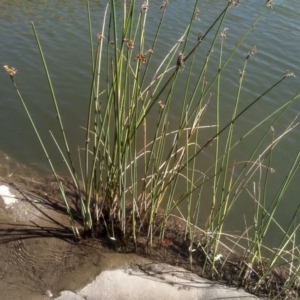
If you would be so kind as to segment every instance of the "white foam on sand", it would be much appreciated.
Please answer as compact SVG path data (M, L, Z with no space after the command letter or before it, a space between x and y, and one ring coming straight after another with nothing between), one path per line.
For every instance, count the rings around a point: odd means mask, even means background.
M9 187L5 186L6 185L1 185L0 188L0 195L3 199L6 206L6 208L13 204L18 202L15 195L10 193Z

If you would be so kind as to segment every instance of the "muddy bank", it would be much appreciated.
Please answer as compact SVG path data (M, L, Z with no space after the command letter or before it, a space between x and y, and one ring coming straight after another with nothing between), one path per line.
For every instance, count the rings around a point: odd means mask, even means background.
M142 234L137 238L137 248L134 254L134 244L129 241L125 248L114 244L101 234L92 239L74 240L69 220L55 181L51 176L42 178L35 172L24 166L11 166L1 167L0 188L1 193L0 202L0 279L1 299L49 299L49 295L56 297L63 290L75 291L86 285L104 270L123 268L139 269L141 265L154 261L167 263L174 266L182 267L206 278L214 280L225 285L242 288L242 286L252 293L262 271L261 266L253 266L252 271L247 274L243 269L243 258L225 249L220 250L220 260L214 264L218 272L213 272L208 263L206 253L197 249L189 259L189 243L184 231L184 223L177 218L171 218L164 238L159 244L158 237L154 235L153 246L150 250L146 236ZM258 296L267 296L280 291L285 281L285 270L276 269L269 277L267 282L255 291ZM76 200L71 187L66 180L67 193L77 226L81 228L81 221L76 211ZM5 161L10 161L6 155ZM196 239L201 240L200 234ZM296 289L294 295L298 294Z
M0 199L0 299L49 299L49 292L54 296L58 296L59 292L65 289L72 290L79 289L92 280L102 271L128 265L129 266L144 262L143 258L133 254L122 254L112 251L97 240L90 240L74 241L72 232L69 227L70 223L63 204L55 195L56 185L50 178L36 180L37 174L23 166L24 173L20 171L16 173L2 167L2 171L9 171L10 176L0 177L0 189L2 193Z

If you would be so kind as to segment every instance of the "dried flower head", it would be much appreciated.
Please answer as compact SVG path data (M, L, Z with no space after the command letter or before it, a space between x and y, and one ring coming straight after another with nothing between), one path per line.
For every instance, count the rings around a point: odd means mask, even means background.
M219 36L222 38L227 38L227 30L230 28L224 28L223 31L220 32Z
M202 31L201 33L200 31L197 38L197 42L201 41L203 37Z
M284 77L294 77L295 78L296 77L294 73L293 72L289 72L289 70L287 70L284 75Z
M241 71L240 68L238 72L239 72L239 78L240 78L244 75L245 71Z
M248 52L246 59L248 59L252 56L255 55L256 51L257 53L257 49L255 45L250 52Z
M141 5L141 11L146 12L148 10L149 6L147 3L147 1L143 1L145 2Z
M240 0L235 1L231 0L229 0L228 3L229 3L229 7L235 6L239 6L240 2Z
M165 104L163 104L163 103L160 99L160 101L158 101L158 104L162 110L165 106Z
M17 71L15 68L11 67L11 68L6 65L3 66L3 67L9 74L12 79L15 75L16 75Z
M185 58L183 53L181 52L180 52L177 59L177 67L184 67L185 65L184 58Z
M154 51L150 48L145 52L141 52L143 53L138 54L134 60L140 60L144 65L147 61L147 56L148 54L152 54L153 52Z
M169 3L168 0L165 0L165 2L164 0L160 6L160 10L161 9L165 10L168 3Z
M267 7L270 7L268 8L273 9L273 1L271 0L267 0L266 3Z
M97 35L96 35L99 42L103 39L105 39L105 36L100 34L101 33L97 33Z
M144 65L147 61L147 57L146 57L148 53L149 52L143 52L145 53L141 52L143 53L138 54L134 60L140 60Z
M197 8L196 8L193 18L199 21L201 21L199 17L198 19L198 17L200 10Z

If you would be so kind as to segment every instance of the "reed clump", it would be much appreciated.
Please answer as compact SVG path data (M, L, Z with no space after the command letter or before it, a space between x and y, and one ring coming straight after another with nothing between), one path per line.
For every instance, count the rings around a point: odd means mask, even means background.
M193 36L195 23L199 21L199 0L190 9L190 23L181 25L182 34L174 43L159 63L153 59L160 41L166 12L172 4L165 0L158 7L148 2L124 1L122 10L118 9L115 1L109 1L103 14L103 25L96 37L95 50L88 0L87 11L90 33L92 70L87 121L84 127L86 136L78 151L78 163L71 153L45 57L34 24L32 26L49 84L63 141L61 146L51 132L50 134L64 161L77 194L82 223L75 222L62 179L56 171L38 130L29 112L15 81L16 71L13 67L4 66L10 77L34 129L55 177L67 210L75 238L105 236L118 249L132 247L136 250L142 243L148 253L156 245L167 247L174 244L170 236L176 218L181 220L180 237L184 253L191 266L201 264L201 274L216 279L243 286L253 293L269 293L273 299L298 294L299 266L295 243L295 238L299 225L294 226L300 206L290 221L290 226L284 230L284 235L278 249L268 249L264 244L264 238L271 224L277 224L274 215L299 165L300 153L295 158L294 162L274 197L268 200L267 190L272 172L272 154L281 139L295 126L295 121L278 137L272 127L263 128L265 122L272 119L273 127L288 107L299 97L299 93L276 109L263 120L249 129L238 140L235 135L235 125L253 105L257 105L271 91L277 88L288 77L295 77L294 73L286 73L260 95L256 97L242 110L239 105L246 70L257 51L256 45L244 55L238 75L238 83L234 106L230 116L224 122L220 108L220 101L225 92L221 87L222 75L245 39L262 17L258 17L225 59L222 52L229 38L228 28L224 27L224 21L230 9L239 9L239 2L229 1L203 33ZM254 200L253 221L240 236L228 235L225 228L233 208L246 194ZM258 127L264 129L251 153L238 162L234 156L238 148ZM148 15L150 9L156 9L159 17L153 41L146 43ZM283 277L279 288L268 288L277 282L274 278L274 272L283 262L289 265L289 276ZM181 112L176 118L175 124L170 122L170 109L175 101L181 105ZM207 82L207 74L212 59L219 61L218 69L213 77ZM208 38L211 43L204 59L199 59L199 49ZM214 123L206 125L205 115L214 106ZM239 253L239 262L233 261L234 251ZM200 219L206 219L204 227L199 228ZM178 81L183 88L178 99ZM255 182L251 192L249 185ZM262 254L268 252L268 260ZM228 269L234 276L228 276ZM205 203L206 210L201 211ZM272 1L267 1L269 7Z

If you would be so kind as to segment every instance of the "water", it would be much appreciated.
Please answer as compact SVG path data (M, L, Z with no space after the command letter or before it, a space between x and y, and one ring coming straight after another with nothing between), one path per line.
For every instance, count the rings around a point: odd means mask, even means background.
M59 104L67 135L70 140L70 148L75 151L78 146L83 146L84 130L79 126L85 126L91 71L86 5L84 0L40 1L2 0L0 4L0 37L1 43L0 60L1 64L15 67L18 71L16 81L41 132L48 150L58 164L61 160L48 132L50 130L59 138L59 133L48 86L30 23L34 22L41 41ZM299 89L300 67L300 4L298 0L276 0L272 11L263 6L264 1L247 1L243 0L238 8L232 8L223 26L229 28L224 47L224 61L247 30L262 12L266 12L261 21L249 35L235 55L222 79L222 86L225 91L221 99L224 125L230 118L238 84L238 70L242 69L245 57L255 44L259 52L248 62L239 111L245 107L282 77L286 69L298 75L296 79L289 78L243 116L236 127L236 140L249 128L260 121L272 111L292 98ZM3 70L0 74L1 93L0 98L0 141L0 149L18 161L35 168L42 173L48 169L47 163L7 74ZM158 63L182 35L184 30L182 25L188 22L194 1L190 0L171 0L167 12L161 42L155 56ZM299 142L300 132L298 127L285 137L274 153L273 166L276 172L272 175L275 183L269 194L275 193L300 148ZM196 40L199 31L205 32L208 26L221 11L225 1L207 1L200 1L200 14L192 33ZM284 208L276 218L285 227L299 201L299 189L297 182L300 178L297 174L284 200ZM285 129L300 112L300 105L297 100L288 110L275 127L277 137ZM91 5L94 35L101 30L105 1L91 1ZM244 224L240 217L240 211L253 204L245 198L245 204L242 200L233 210L232 223L229 229L243 231ZM159 1L154 0L150 4L148 24L149 43L155 27L153 23L160 18ZM235 153L237 161L245 158L244 154L251 151L259 133L256 131ZM215 46L216 58L212 60L207 78L211 79L218 65L218 47ZM180 100L172 105L171 122L180 114L181 106ZM204 42L199 50L199 60L204 59L209 44ZM215 115L208 113L205 122L212 123ZM179 99L183 96L179 85L177 93ZM278 237L270 236L271 245ZM269 121L264 129L271 125Z

